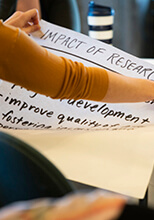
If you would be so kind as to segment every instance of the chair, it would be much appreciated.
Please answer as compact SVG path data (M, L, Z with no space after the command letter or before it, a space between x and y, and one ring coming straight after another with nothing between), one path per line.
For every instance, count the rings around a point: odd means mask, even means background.
M33 148L27 144L20 140L4 132L0 132L0 207L4 206L10 203L17 201L28 200L37 198L48 197L55 197L55 198L63 196L67 194L75 191L75 189L71 183L67 181L65 177L61 173L53 164L37 151Z

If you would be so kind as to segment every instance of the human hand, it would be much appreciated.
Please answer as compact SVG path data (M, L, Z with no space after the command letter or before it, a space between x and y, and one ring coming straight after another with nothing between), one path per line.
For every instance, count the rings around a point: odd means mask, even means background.
M29 10L25 12L18 11L16 12L3 23L10 25L11 25L15 27L18 27L23 31L28 34L38 30L40 29L39 20L38 10L36 9L32 9L30 10Z

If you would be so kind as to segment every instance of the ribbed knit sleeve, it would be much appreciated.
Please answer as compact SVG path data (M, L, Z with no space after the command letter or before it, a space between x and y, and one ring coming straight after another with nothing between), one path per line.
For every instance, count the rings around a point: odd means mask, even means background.
M61 57L55 55L40 46L24 33L20 29L14 28L10 26L4 25L1 20L0 25L0 78L7 81L11 82L24 87L28 89L44 95L49 96L56 99L61 98L88 99L97 101L101 101L105 95L107 91L108 87L108 75L106 70L100 68L92 67L86 67L81 63L72 61L68 59Z

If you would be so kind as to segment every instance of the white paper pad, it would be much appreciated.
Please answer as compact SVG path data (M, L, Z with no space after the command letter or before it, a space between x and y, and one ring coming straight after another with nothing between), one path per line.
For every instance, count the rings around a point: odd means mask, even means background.
M54 100L9 83L1 81L0 88L0 98L1 102L0 113L0 130L9 132L31 144L49 158L64 174L67 178L84 183L138 198L143 198L149 182L153 167L154 155L153 139L154 117L153 113L154 105L152 101L148 103L120 104L112 104L100 103L83 100L76 101L72 100ZM42 31L37 33L32 38L41 45L57 55L66 57L83 63L88 66L93 66L102 67L113 70L119 73L134 77L154 79L154 65L146 62L117 49L111 46L100 42L78 33L41 21Z
M153 166L154 151L153 138L153 132L148 129L144 129L144 131L113 131L80 133L58 133L43 131L15 131L10 132L33 146L41 152L59 168L68 179L74 180L86 184L98 187L120 193L137 198L143 198L150 180L150 178Z

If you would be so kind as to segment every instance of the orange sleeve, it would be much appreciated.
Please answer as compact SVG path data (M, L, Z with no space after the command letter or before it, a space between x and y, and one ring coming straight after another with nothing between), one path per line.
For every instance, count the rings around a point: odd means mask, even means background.
M84 99L88 99L97 101L101 101L105 95L107 91L108 87L108 75L106 70L100 68L92 67L86 67L81 63L72 61L65 58L59 57L51 53L45 49L40 46L19 29L4 25L1 20L0 25L0 45L1 43L0 52L0 78L7 81L11 82L24 87L35 92L49 96L52 98L63 98Z

